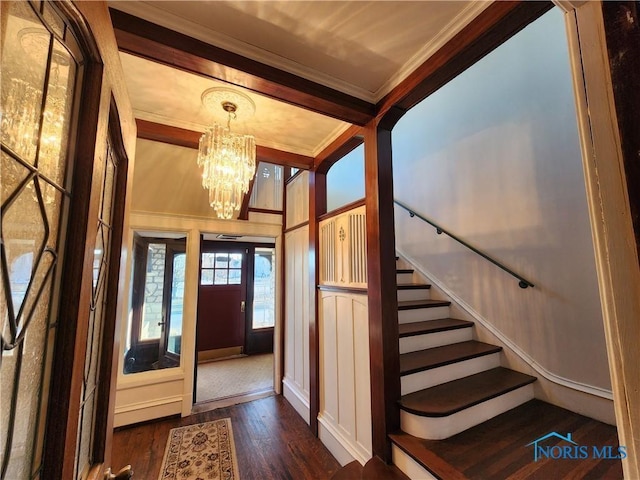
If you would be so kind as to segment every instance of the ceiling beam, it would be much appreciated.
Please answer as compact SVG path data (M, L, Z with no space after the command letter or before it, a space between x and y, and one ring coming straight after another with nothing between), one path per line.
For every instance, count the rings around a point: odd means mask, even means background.
M388 122L394 123L407 111L485 56L554 6L550 1L496 1L489 6L448 42L381 100L377 105L377 115L379 119L389 114Z
M198 149L201 132L161 124L140 119L136 119L137 133L138 138L161 142L194 149ZM263 146L257 144L256 149L256 156L258 161L307 170L313 167L314 157L307 156Z
M212 45L112 8L110 11L119 50L189 72L220 80L293 105L357 125L366 125L375 115L375 105L347 94Z

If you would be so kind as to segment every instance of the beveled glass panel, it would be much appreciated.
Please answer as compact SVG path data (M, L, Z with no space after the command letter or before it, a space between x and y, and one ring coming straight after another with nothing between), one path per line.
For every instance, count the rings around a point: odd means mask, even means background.
M52 55L52 62L40 140L40 148L38 158L38 167L40 172L57 184L64 187L66 161L72 107L74 94L74 86L76 75L76 68L75 61L62 44L55 40Z
M0 204L4 204L7 199L27 176L29 172L27 168L22 165L11 157L3 152L0 152L0 172L2 176L2 181L0 181Z
M49 307L49 291L46 291L37 306L22 345L13 351L11 355L16 358L22 354L22 364L20 369L16 408L13 417L15 423L11 449L11 457L6 478L16 479L30 478L31 461L35 437L38 431L42 381L43 352L46 339ZM3 352L3 361L2 370L5 371L5 361L9 358L6 352ZM4 402L2 411L6 408ZM3 388L5 383L3 377Z
M9 8L2 50L0 90L3 111L1 133L1 141L28 162L34 165L38 137L41 108L49 46L51 35L42 25L30 6L27 2L10 2L5 8Z
M98 284L103 263L103 259L105 254L105 248L103 238L103 228L101 223L96 237L96 243L94 248L93 271L93 282L94 298L96 295L96 291Z
M101 220L111 226L111 212L113 201L113 192L116 170L112 151L108 148L107 157L105 164L105 174L101 212Z
M49 27L58 35L62 38L64 35L65 24L58 14L49 3L45 2L43 6L42 14Z
M2 229L9 273L11 292L14 309L16 316L23 303L32 274L34 263L45 242L45 220L35 194L35 181L32 180L24 187L11 205L2 212Z
M49 235L46 243L48 247L56 249L59 241L59 226L61 211L61 207L63 200L63 193L45 181L39 179L39 183L44 203L44 208L49 226Z
M79 439L78 452L76 471L76 478L83 478L90 465L92 460L90 454L91 446L91 442L93 435L93 419L95 403L95 391L93 391L88 394L89 397L81 410L80 415L79 422L82 434Z

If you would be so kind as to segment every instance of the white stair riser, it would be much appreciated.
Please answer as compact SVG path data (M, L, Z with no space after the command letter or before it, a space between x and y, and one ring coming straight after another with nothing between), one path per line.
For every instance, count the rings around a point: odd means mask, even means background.
M420 416L401 410L401 429L405 432L417 437L425 439L438 440L447 438L480 424L492 418L516 407L534 398L533 384L530 384L445 417L428 417Z
M410 456L394 444L392 446L392 463L397 467L408 477L412 480L437 480L437 477L434 476L420 465Z
M430 289L413 289L405 290L397 289L397 297L398 301L407 301L426 300L430 298Z
M400 338L399 344L400 354L412 352L440 346L472 340L473 338L473 329L470 327L432 333L428 333L407 337Z
M397 278L397 284L407 283L411 283L414 281L413 278L413 273L397 273L396 280Z
M482 356L419 372L401 377L401 395L405 395L411 393L437 385L455 380L500 366L500 355L498 351L497 353Z
M398 320L400 324L406 323L410 323L443 318L448 318L450 315L449 306L443 306L441 307L421 308L417 309L401 310L398 311Z

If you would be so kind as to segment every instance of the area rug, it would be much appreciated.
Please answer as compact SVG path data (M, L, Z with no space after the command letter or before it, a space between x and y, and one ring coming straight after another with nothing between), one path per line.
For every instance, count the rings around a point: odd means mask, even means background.
M239 480L231 422L229 418L176 428L170 431L163 462L158 480Z

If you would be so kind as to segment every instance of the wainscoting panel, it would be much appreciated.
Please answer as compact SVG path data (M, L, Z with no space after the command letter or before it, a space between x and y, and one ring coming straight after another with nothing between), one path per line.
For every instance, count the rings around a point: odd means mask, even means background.
M321 438L325 444L341 463L355 459L364 464L372 456L371 427L371 408L368 327L368 312L366 295L335 291L320 291L320 408Z
M320 284L325 285L356 288L367 288L366 241L366 229L365 206L360 206L324 220L320 222Z
M309 421L309 308L313 293L309 284L308 261L309 230L307 225L286 233L285 239L285 346L284 395L308 423Z

